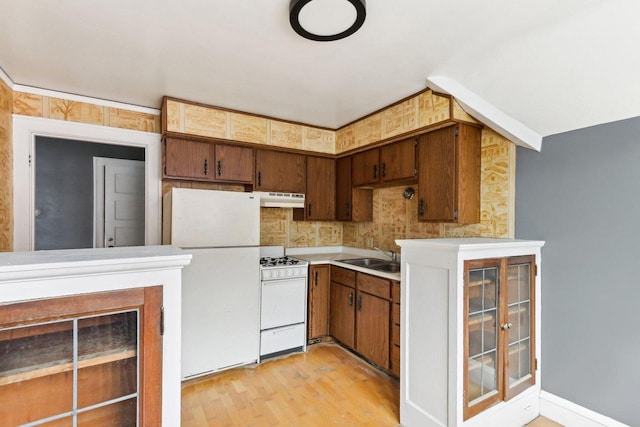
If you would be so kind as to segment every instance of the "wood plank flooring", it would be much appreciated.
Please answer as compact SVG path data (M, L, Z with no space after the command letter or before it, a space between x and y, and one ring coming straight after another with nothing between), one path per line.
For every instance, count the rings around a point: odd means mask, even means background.
M290 355L255 365L230 370L184 383L182 389L182 427L289 426L301 427L328 426L348 426L393 427L399 425L399 383L337 345L328 343L309 346L307 353ZM526 427L561 427L561 425L543 417L539 417Z
M324 343L309 346L307 353L291 355L252 366L234 369L184 383L182 389L182 427L263 426L370 426L391 427L399 425L399 383L337 345Z

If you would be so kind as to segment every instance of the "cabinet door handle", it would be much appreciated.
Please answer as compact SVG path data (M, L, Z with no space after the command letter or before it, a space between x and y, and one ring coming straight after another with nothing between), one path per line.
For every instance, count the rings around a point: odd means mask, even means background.
M318 285L318 271L316 270L314 274L314 279L316 288Z
M419 216L423 216L425 212L425 203L424 199L420 199L419 203L419 207L418 212Z
M360 294L357 298L357 310L360 311L361 311L362 307L362 298Z
M351 291L350 290L348 302L350 307L354 306L353 305L353 292Z
M204 168L203 166L204 175L208 175L208 159L205 159L204 162Z
M219 159L217 162L217 172L218 176L221 176L222 170L222 163Z
M378 177L378 169L377 165L374 165L373 168L373 179L377 179Z
M312 207L311 203L309 203L308 206L307 210L308 210L307 216L310 218L311 217Z
M382 177L385 177L386 175L386 163L382 163L381 168L381 173Z
M349 218L350 216L351 208L349 203L346 203L345 208L346 217Z
M258 172L258 187L262 186L261 185L262 177L261 172Z

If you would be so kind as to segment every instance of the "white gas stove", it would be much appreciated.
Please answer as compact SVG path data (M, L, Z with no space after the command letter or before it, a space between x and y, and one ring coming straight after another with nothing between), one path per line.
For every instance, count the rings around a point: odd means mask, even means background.
M270 251L261 249L260 269L261 291L260 358L275 356L295 351L306 351L307 282L308 262L283 255L280 251L284 252L280 246Z

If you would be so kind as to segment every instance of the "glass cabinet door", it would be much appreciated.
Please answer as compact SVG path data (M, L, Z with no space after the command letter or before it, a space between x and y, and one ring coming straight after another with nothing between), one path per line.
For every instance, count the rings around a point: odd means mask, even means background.
M535 276L535 260L533 255L507 258L465 261L464 310L464 403L463 418L467 419L497 403L511 398L535 383Z
M0 426L90 427L131 427L141 425L162 425L162 286L101 292L0 304Z
M507 381L506 399L510 398L529 386L535 383L535 364L534 337L535 317L534 280L535 274L533 256L509 258L507 270L507 319L506 324L508 339L505 362L505 368Z
M117 427L136 426L138 418L138 309L125 312L108 314L0 329L0 424L14 426L112 426Z
M497 402L500 398L501 380L499 373L499 310L500 260L478 262L470 263L466 273L465 298L465 402L470 416Z

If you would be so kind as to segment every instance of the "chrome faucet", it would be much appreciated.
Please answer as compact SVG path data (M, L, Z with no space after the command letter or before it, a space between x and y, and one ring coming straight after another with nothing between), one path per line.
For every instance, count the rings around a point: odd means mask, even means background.
M376 250L377 250L384 254L385 256L389 257L391 261L395 263L398 262L397 257L398 254L392 251L387 252L377 247L372 248Z

